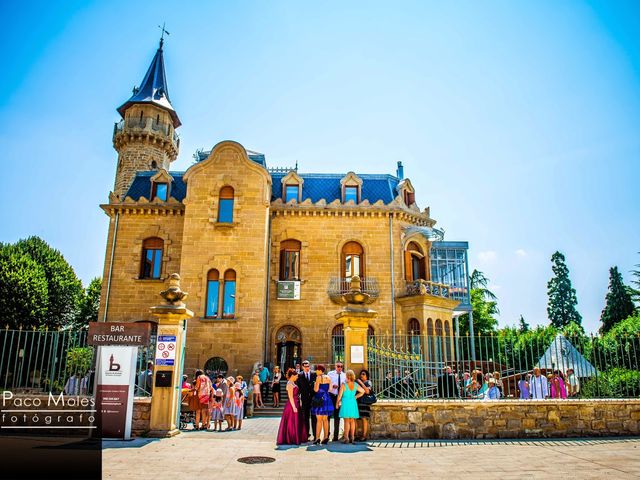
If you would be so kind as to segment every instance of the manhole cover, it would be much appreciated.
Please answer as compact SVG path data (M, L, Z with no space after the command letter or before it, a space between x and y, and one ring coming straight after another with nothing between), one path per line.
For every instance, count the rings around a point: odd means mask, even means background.
M239 462L247 464L260 464L271 463L275 461L275 458L271 457L259 456L251 456L247 457L243 457L238 459L238 463Z

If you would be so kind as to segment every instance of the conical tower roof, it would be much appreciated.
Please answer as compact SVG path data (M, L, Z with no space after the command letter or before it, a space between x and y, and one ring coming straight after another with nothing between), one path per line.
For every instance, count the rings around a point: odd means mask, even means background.
M134 94L122 105L117 110L123 118L126 110L133 104L150 103L166 110L170 113L174 124L174 128L180 127L181 123L174 108L171 104L169 97L163 57L163 40L161 39L159 47L138 89L134 90Z

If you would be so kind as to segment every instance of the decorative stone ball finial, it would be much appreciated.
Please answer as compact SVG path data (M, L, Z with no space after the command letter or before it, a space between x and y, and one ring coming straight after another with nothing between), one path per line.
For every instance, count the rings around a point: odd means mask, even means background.
M169 287L161 292L160 291L160 295L166 300L169 305L184 305L182 301L188 297L188 293L182 291L180 285L180 277L178 273L174 273L170 275L169 282Z
M356 276L351 277L350 284L350 290L341 296L344 302L348 304L362 305L368 301L371 296L367 293L363 292L361 288L361 280L359 276L355 275Z
M357 291L361 291L361 280L359 276L355 275L351 277L350 284L350 290L353 292Z

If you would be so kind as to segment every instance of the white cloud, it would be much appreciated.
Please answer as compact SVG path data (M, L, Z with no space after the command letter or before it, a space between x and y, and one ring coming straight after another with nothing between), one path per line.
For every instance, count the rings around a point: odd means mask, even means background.
M490 250L486 251L483 251L478 253L478 258L481 263L485 263L486 264L491 263L496 260L497 256L497 252Z
M525 257L529 254L523 249L517 249L515 252L516 255L520 257Z

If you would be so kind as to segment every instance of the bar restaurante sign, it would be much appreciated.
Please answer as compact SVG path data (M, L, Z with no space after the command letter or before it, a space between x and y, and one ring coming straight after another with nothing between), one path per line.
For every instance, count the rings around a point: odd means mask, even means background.
M87 341L89 345L100 346L110 345L133 346L144 346L148 345L150 337L150 324L146 322L133 323L117 322L89 322L88 338Z

